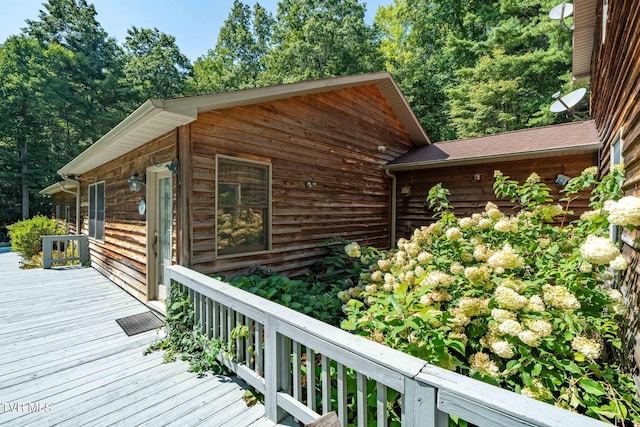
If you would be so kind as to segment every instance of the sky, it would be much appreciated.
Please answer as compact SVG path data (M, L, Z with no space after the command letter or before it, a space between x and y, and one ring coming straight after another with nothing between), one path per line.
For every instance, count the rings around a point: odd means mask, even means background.
M87 0L95 5L98 21L109 35L122 44L125 38L127 30L133 26L145 28L155 28L176 38L176 42L182 53L193 61L215 46L219 30L228 16L234 0ZM44 0L0 0L0 44L11 35L19 34L22 28L26 26L25 19L37 19L40 10L44 8ZM367 7L366 22L371 24L379 6L391 4L394 0L361 0ZM275 15L277 11L277 0L257 0L261 5ZM253 5L256 0L244 0L245 4Z

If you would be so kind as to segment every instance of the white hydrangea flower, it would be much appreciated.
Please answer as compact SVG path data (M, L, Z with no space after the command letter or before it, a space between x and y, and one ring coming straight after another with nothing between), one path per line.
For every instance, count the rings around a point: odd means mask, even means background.
M419 253L421 248L420 247L417 243L414 242L410 242L406 244L405 243L404 250L409 257L414 257Z
M382 271L378 270L375 270L371 275L371 280L375 282L379 282L383 280L383 275Z
M474 221L472 218L468 217L463 217L465 218L460 218L458 221L458 225L461 229L465 229L469 228L474 225Z
M459 299L458 305L461 311L466 315L470 317L478 316L487 312L489 300L485 299L464 296Z
M507 269L511 269L520 268L524 266L524 261L514 249L509 244L505 244L502 249L497 251L487 260L487 264L492 268L496 269L500 268Z
M551 334L553 329L553 325L549 322L541 319L535 320L529 320L525 322L525 326L530 330L537 334L541 337L545 337Z
M572 348L576 351L582 354L586 357L590 359L597 359L601 356L602 350L602 345L595 340L584 337L575 337L571 343Z
M587 262L582 262L579 267L579 271L585 273L590 273L593 269L593 265Z
M581 255L590 262L601 265L607 264L612 261L620 255L619 251L613 244L610 239L593 235L589 235L580 248Z
M424 252L419 253L417 257L418 262L422 264L427 264L433 259L433 255L427 252L426 252L422 251Z
M581 214L580 219L583 220L588 221L592 221L596 219L601 216L601 211L597 211L589 210L591 211L586 211Z
M511 231L511 221L507 218L501 218L494 226L494 230L501 232L506 233Z
M528 300L523 309L527 312L536 312L541 313L545 311L546 307L542 299L539 295L532 295Z
M394 275L391 273L386 273L384 276L384 282L392 285L396 283L396 279Z
M513 311L496 308L491 309L491 316L500 324L508 320L516 320L517 318L517 314Z
M569 290L562 286L554 286L547 284L543 286L543 296L544 302L556 308L572 311L580 308L580 303L574 295Z
M421 285L425 286L440 287L449 287L455 282L455 278L441 271L435 270L437 271L432 271L428 273L421 283Z
M378 292L378 286L375 284L370 284L365 286L365 291L368 293L374 293Z
M383 271L387 271L391 268L392 262L390 259L382 259L377 261L378 267Z
M607 201L604 205L604 210L609 213L608 218L610 223L615 225L626 226L630 225L635 226L640 226L640 198L633 196L627 196L615 201Z
M347 255L352 258L359 258L361 255L361 249L360 245L356 242L352 242L347 245L346 245L344 249Z
M490 272L486 266L472 266L464 269L464 275L470 282L475 283L481 283L490 279Z
M518 310L524 307L528 300L525 296L521 295L514 290L509 288L505 286L498 286L495 291L494 296L496 303L502 308L512 310Z
M459 228L455 227L450 227L452 228L447 229L445 233L447 240L452 241L456 241L461 239L462 238L462 234Z
M627 261L622 254L621 254L609 263L610 267L614 269L615 270L621 271L626 270L628 266L628 262Z
M491 350L497 355L502 358L509 359L513 357L514 355L513 349L509 343L505 341L496 341L491 344Z
M529 330L522 330L518 335L518 337L523 343L532 347L537 347L539 344L541 339L540 335L539 335L533 331Z
M490 220L486 218L483 218L479 220L477 226L481 229L486 229L490 227L491 227L492 223L491 220Z
M451 264L449 270L453 275L459 274L465 271L465 267L460 263L459 262L455 262Z
M470 357L469 362L470 367L476 371L483 373L496 378L500 376L500 371L497 365L490 358L486 353L478 352Z
M506 335L517 336L523 329L522 325L518 321L514 320L506 320L498 326L499 333Z

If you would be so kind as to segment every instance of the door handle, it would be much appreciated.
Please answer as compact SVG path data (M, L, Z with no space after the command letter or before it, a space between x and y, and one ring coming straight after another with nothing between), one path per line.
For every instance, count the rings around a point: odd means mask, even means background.
M152 245L153 253L154 251L154 256L157 257L157 248L158 238L158 234L156 231L154 234L154 240Z

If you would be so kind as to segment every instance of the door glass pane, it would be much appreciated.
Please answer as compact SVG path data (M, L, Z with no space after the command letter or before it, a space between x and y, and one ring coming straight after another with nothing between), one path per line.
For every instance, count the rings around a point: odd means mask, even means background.
M162 284L164 280L164 270L165 264L170 264L171 260L171 243L172 207L172 192L171 177L167 177L158 179L158 256L158 264L159 270L157 275L159 284Z

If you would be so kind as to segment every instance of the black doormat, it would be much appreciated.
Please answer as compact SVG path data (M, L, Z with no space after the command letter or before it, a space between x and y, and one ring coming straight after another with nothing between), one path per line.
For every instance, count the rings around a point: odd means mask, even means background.
M150 311L143 313L118 319L116 321L128 336L130 336L152 330L164 325L163 321Z

